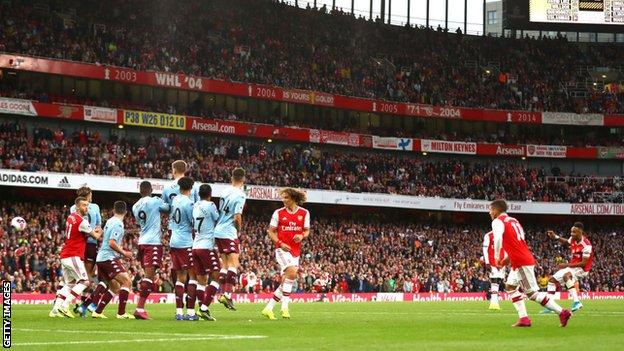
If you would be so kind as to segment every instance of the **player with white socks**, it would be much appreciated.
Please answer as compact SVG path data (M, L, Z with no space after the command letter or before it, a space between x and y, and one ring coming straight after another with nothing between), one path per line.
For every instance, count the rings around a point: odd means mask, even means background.
M548 288L547 288L549 295L554 296L557 282L562 286L566 287L573 301L572 310L573 312L582 308L583 306L579 299L577 290L575 286L579 278L586 278L591 268L594 254L591 242L585 237L584 226L582 222L575 222L571 230L571 234L570 238L566 239L556 235L554 231L548 231L547 235L551 238L558 240L561 245L570 247L571 253L571 259L569 263L563 263L558 265L558 271L549 279ZM549 313L553 311L548 309L544 309L541 313Z
M231 310L236 310L230 295L238 281L237 270L240 264L239 262L240 242L238 238L239 232L242 227L242 216L243 210L246 200L246 195L243 189L245 181L245 170L241 168L237 168L233 170L231 181L231 186L227 187L223 192L219 202L219 217L214 229L214 237L223 266L219 273L219 284L223 293L219 298L219 302L227 308Z
M540 292L534 272L535 260L525 241L525 233L520 223L514 218L506 214L507 206L505 200L495 200L490 205L490 215L492 219L492 230L494 237L494 254L497 267L502 267L508 259L512 268L506 282L506 289L512 300L513 304L519 315L519 320L512 327L531 327L531 322L527 314L523 293L519 290L520 286L528 298L558 313L561 327L565 327L573 313L560 306L544 292ZM508 254L508 258L501 257L501 247Z
M76 211L67 218L65 230L65 234L66 240L60 254L61 262L63 269L63 274L64 286L57 294L52 310L49 314L50 317L63 317L74 318L73 313L68 309L74 298L79 298L83 292L90 284L84 263L84 257L87 241L85 236L89 235L98 240L102 234L102 230L100 227L92 229L86 216L88 212L88 200L82 196L75 199Z
M276 246L275 252L283 277L282 283L274 292L273 297L262 311L263 315L272 320L276 319L273 310L276 303L281 301L281 313L283 318L290 318L289 308L288 307L293 286L298 274L299 262L299 257L301 253L301 242L309 236L310 232L310 215L308 211L300 206L306 201L306 194L293 188L285 188L280 193L284 206L273 213L268 231L269 236Z
M490 292L490 301L489 310L500 310L499 299L499 286L504 282L506 267L497 267L494 260L494 245L493 232L491 231L484 235L483 248L483 258L487 270L490 270L490 279L491 283ZM503 251L502 255L506 258L507 254Z

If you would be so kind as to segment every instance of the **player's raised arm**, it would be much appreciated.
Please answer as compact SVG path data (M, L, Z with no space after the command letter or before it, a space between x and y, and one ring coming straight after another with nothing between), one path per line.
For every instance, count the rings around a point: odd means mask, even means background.
M553 239L558 240L561 245L565 246L569 246L569 242L568 239L561 237L551 230L548 230L547 233L548 236Z

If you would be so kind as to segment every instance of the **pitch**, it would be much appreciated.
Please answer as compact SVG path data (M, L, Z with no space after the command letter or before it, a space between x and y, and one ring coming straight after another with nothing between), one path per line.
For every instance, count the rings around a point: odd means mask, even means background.
M534 327L521 329L509 327L518 317L510 302L504 301L500 312L487 312L487 302L375 303L329 303L291 304L292 320L269 321L260 315L263 304L238 304L238 311L229 311L220 306L213 306L213 313L218 322L173 321L174 309L173 305L149 305L149 311L154 320L146 321L134 320L54 319L47 317L49 305L26 306L13 305L13 348L23 350L95 350L116 348L139 350L304 350L409 350L420 349L445 350L490 350L508 347L527 349L569 350L573 348L583 350L612 350L623 349L624 331L624 304L620 301L587 301L582 310L575 314L567 328L559 328L557 315L538 315L539 304L527 303ZM115 306L108 306L108 317L114 317ZM569 300L562 303L569 307Z

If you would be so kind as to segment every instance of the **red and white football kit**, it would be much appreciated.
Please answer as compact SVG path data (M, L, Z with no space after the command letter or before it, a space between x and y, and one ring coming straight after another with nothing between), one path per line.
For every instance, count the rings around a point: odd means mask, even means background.
M84 263L84 256L87 243L86 238L92 231L88 220L82 217L77 213L73 213L67 218L65 234L66 236L65 243L60 253L61 263L63 270L63 279L66 284L88 279Z
M277 229L278 236L278 240L290 246L291 250L290 252L283 250L278 246L275 251L276 259L280 266L282 272L289 266L299 267L299 257L301 253L301 242L294 242L294 236L303 234L304 229L309 229L310 225L310 216L309 211L299 206L294 212L288 211L287 207L282 207L274 212L271 219L270 226Z
M525 238L525 233L521 225L515 218L503 213L492 221L492 230L494 238L494 249L495 257L497 261L501 259L500 252L501 248L507 253L512 268L509 274L506 282L508 285L521 286L527 294L539 291L539 287L534 272L535 260L526 243Z
M570 263L573 264L582 262L584 258L590 258L584 267L575 267L573 268L567 267L556 272L553 276L560 284L564 284L563 276L567 273L571 273L575 279L582 278L587 276L592 266L594 253L592 245L590 241L586 237L582 237L581 242L576 242L571 236L568 241L571 252L571 258Z
M494 236L492 231L485 234L483 244L483 253L484 263L491 266L490 279L494 279L498 278L503 279L505 275L505 267L497 267L496 261L494 253ZM502 248L500 254L499 252L499 257L507 257L507 255Z

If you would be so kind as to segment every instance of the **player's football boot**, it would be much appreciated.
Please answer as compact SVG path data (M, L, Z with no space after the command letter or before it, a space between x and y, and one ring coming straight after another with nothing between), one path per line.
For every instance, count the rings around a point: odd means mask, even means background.
M192 321L199 321L200 319L200 317L196 314L192 315L188 315L187 317L187 320Z
M205 310L205 311L200 310L198 313L199 317L204 320L209 321L216 321L216 318L215 318L211 315L209 310Z
M136 318L132 315L128 313L126 313L122 315L117 314L116 317L118 319L134 319Z
M553 311L548 308L544 308L543 310L538 313L541 314L551 314L555 312Z
M92 318L107 319L109 318L102 313L93 312L91 315Z
M218 301L222 304L228 309L232 310L236 310L236 308L234 306L233 300L230 298L222 294L219 298Z
M521 317L516 323L511 326L514 327L531 327L531 322L529 318L527 317Z
M79 308L78 306L77 314L81 316L82 318L86 318L87 314L88 311L86 306L83 304L82 306L81 304Z
M560 327L565 327L568 323L569 319L571 318L572 314L570 310L565 309L559 314L560 322Z
M290 319L291 317L289 313L289 309L287 308L281 310L281 314L282 318L286 319Z
M94 312L96 311L97 307L98 306L94 303L92 303L86 307L88 311L93 313Z
M135 311L134 314L135 319L142 320L148 320L150 319L149 316L146 311Z
M77 302L74 306L73 311L74 314L81 314L80 309L82 305L83 304L79 304Z
M75 318L74 314L68 309L66 308L61 308L58 310L58 314L59 314L62 316L69 318Z
M499 303L490 303L489 308L487 309L492 310L501 310Z
M277 319L274 314L274 313L271 309L265 308L262 311L262 315L263 315L269 319L270 320L275 320Z
M175 320L180 321L188 320L187 319L187 315L180 314L176 314L175 316Z
M53 310L49 312L49 317L52 318L62 317L60 318L64 317L61 315L56 311Z
M579 301L575 301L577 302L574 302L571 308L571 311L574 312L582 308L583 306L583 304Z

